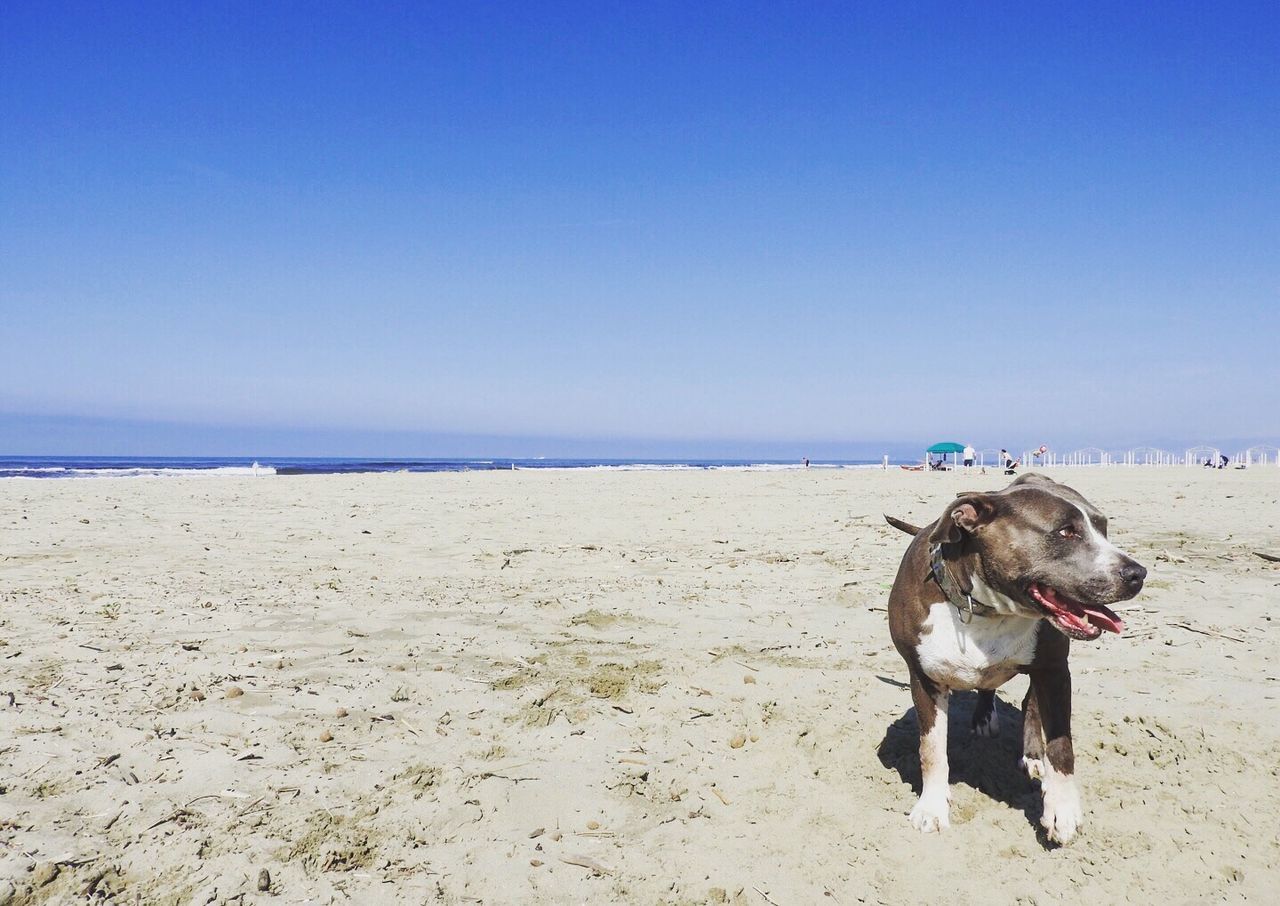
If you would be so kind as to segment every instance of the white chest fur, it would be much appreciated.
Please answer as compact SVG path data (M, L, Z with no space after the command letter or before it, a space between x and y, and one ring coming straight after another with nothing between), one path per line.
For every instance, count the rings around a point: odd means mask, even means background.
M1021 666L1031 663L1034 657L1040 620L1011 616L974 617L968 624L962 620L959 611L950 603L931 604L929 616L922 628L918 653L924 673L939 684L954 689L994 689L1011 679Z

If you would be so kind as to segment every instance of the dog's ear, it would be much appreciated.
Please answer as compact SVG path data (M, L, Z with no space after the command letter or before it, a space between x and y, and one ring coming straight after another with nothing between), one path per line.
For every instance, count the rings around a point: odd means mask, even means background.
M955 543L961 541L966 533L972 533L981 526L991 521L995 514L996 508L995 502L986 494L977 493L963 495L950 503L947 510L937 522L929 537L930 543Z

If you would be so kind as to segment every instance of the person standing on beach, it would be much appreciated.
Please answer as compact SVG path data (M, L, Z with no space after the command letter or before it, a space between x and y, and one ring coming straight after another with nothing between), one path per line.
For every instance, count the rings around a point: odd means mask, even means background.
M976 454L975 450L970 444L966 444L962 454L963 458L963 464L966 468L970 468L974 465Z

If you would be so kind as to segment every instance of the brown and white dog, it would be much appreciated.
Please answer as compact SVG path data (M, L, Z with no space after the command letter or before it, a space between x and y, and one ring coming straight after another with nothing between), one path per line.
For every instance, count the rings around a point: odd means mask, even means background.
M887 604L891 635L910 672L910 685L921 736L922 795L910 814L911 824L925 833L949 827L949 783L947 753L947 708L951 690L980 690L972 725L978 735L995 736L999 729L993 691L1019 673L1027 673L1031 683L1024 701L1023 767L1031 778L1041 780L1043 801L1042 824L1050 841L1064 845L1076 835L1084 818L1075 778L1071 731L1071 681L1068 664L1069 640L1095 640L1105 631L1120 633L1124 623L1106 605L1134 597L1142 587L1147 571L1107 539L1107 519L1079 493L1042 475L1026 474L998 492L960 494L938 520L922 529L886 516L891 525L916 536L904 556Z

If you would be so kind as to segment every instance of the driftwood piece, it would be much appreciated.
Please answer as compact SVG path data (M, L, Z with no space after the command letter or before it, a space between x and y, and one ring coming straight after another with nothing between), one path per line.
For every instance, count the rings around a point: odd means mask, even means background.
M586 856L571 853L560 857L560 861L575 866L586 868L597 874L606 875L612 874L612 872L598 862Z
M1234 641L1235 642L1244 643L1248 640L1239 637L1226 634L1212 630L1205 629L1193 626L1189 624L1177 622L1172 622L1167 625L1174 627L1183 629L1192 632L1216 638Z

